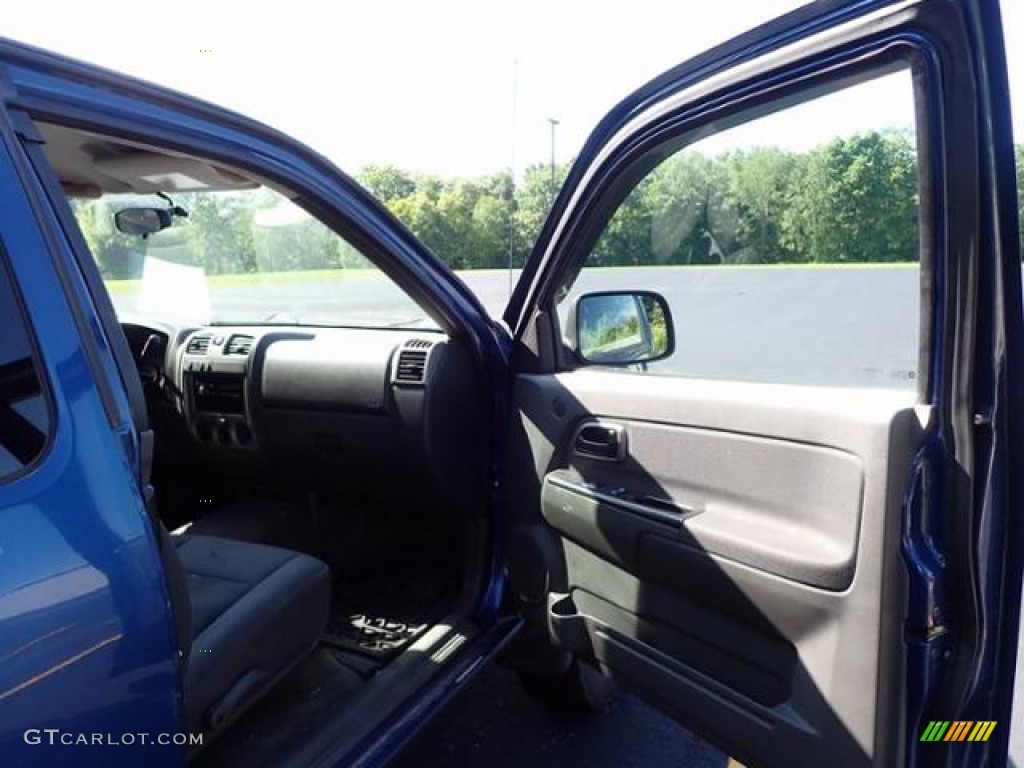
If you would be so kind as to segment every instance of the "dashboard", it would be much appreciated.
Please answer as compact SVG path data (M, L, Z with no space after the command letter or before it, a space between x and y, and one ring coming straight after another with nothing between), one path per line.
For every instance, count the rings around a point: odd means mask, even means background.
M257 471L264 475L342 469L350 480L361 476L420 478L448 497L463 498L478 478L466 458L467 447L476 456L486 455L482 428L486 411L474 370L462 346L442 333L404 330L273 326L220 326L180 328L133 322L122 326L143 381L151 414L158 409L166 415L154 421L159 450L191 453L213 471Z

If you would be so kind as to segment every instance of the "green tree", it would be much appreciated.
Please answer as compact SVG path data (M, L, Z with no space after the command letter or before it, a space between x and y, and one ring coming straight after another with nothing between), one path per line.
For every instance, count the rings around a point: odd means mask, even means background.
M669 158L638 183L618 208L593 249L588 263L593 266L669 264L710 264L729 260L738 243L738 215L736 203L729 195L728 158L708 157L698 152L683 151Z
M910 137L904 132L870 132L843 139L836 139L802 159L793 175L788 202L783 216L781 241L785 247L812 262L870 262L915 261L919 258L918 189L916 156Z
M514 266L522 266L529 255L549 214L555 195L567 176L569 166L565 164L556 165L554 187L551 181L551 168L549 164L534 164L525 169L515 195Z
M649 193L653 216L652 221L656 263L709 264L731 261L738 246L738 213L735 200L730 196L729 156L708 156L696 151L684 150L671 158L656 170Z
M652 243L652 217L650 199L650 188L654 179L649 175L631 191L616 210L588 257L587 266L600 267L627 265L641 265L656 263Z
M858 134L801 154L769 146L705 156L695 146L674 154L643 178L619 205L591 252L590 266L736 263L910 261L918 259L917 166L911 134L893 131ZM264 190L253 205L252 193L178 194L175 198L191 215L148 241L122 235L113 228L113 207L104 201L73 202L81 227L105 278L139 277L144 252L180 263L201 263L210 273L322 269L366 266L366 259L315 220L289 221L275 193ZM460 179L413 173L393 166L368 166L359 175L360 181L443 260L456 269L496 268L508 265L522 266L534 244L569 166L556 166L554 186L547 163L528 167L517 185L508 170L478 178ZM1024 147L1015 148L1019 188L1024 189ZM1024 193L1020 200L1021 236L1024 241Z
M416 191L417 185L416 179L409 173L391 165L372 165L364 168L357 176L357 180L377 198L385 204L408 197Z
M474 208L473 217L475 236L475 249L481 254L477 262L484 268L498 268L508 266L510 249L515 244L510 242L510 238L514 236L513 230L516 206L514 180L510 171L506 170L481 179L483 191Z
M253 233L253 211L251 205L251 193L211 195L200 193L177 194L175 202L188 211L188 218L179 225L189 245L188 251L194 263L203 265L209 274L223 274L253 272L257 270L257 256ZM297 268L302 259L295 248L281 261L291 268ZM272 204L269 194L264 196L268 204ZM166 239L166 233L161 233L162 239Z
M436 253L443 256L447 241L447 230L438 208L438 198L428 190L417 189L413 194L391 202L388 206L392 213L400 220L420 239Z
M736 248L730 260L741 263L774 263L791 260L793 253L782 244L781 223L788 205L787 199L793 172L797 164L793 154L774 147L759 147L747 151L734 153L723 160L728 167L729 187L728 193L737 211Z
M114 218L115 209L103 200L72 200L71 205L85 240L96 261L102 277L106 279L127 279L140 277L145 253L144 245L140 245L138 238L129 237L118 232L114 225Z
M477 200L472 213L472 224L474 236L473 251L476 255L474 266L481 268L494 268L507 266L508 260L511 211L511 201L490 195L483 195Z
M435 176L412 174L390 166L371 166L359 174L360 181L376 196L418 237L453 269L469 269L499 266L507 263L511 222L515 205L512 177L507 171L476 179L441 179Z

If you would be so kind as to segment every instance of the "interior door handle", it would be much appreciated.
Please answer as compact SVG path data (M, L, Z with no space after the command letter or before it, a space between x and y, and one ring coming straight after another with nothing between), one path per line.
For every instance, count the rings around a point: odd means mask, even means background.
M609 461L620 461L625 457L626 449L626 434L623 425L605 422L589 421L578 426L573 439L574 452L579 456L587 458Z

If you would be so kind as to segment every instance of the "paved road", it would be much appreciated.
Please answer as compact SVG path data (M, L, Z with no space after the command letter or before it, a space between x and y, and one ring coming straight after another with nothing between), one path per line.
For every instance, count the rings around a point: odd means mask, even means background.
M919 278L916 268L821 268L641 267L585 270L573 292L618 288L654 289L664 294L671 308L677 334L677 352L672 358L651 367L656 372L710 377L824 384L912 387L917 365ZM430 322L388 280L375 277L359 277L341 281L291 282L215 289L211 298L214 317L256 321L367 324ZM499 317L508 298L510 281L507 271L461 274L493 316ZM193 291L174 290L163 278L154 290L136 300L150 312L162 301L168 313L182 306L182 296L200 297L203 282ZM135 297L114 296L120 307L131 311Z
M591 768L672 768L726 768L726 756L632 696L621 696L608 713L573 719L559 718L523 693L513 672L496 666L482 673L412 745L396 764L396 768L462 768L491 767L568 768L575 765Z

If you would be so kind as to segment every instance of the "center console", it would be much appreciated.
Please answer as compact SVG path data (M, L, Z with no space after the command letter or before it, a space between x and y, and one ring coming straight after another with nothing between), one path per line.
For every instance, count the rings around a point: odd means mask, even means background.
M255 449L255 441L247 404L247 361L252 339L235 334L229 337L207 334L193 336L186 347L182 363L182 380L184 400L189 428L198 442L227 448Z
M465 348L437 331L411 329L241 325L206 327L180 331L167 355L168 390L180 418L174 422L188 452L214 472L239 473L249 482L266 478L329 477L338 485L400 482L410 488L420 484L442 491L449 502L470 506L483 484L480 464L463 460L469 445L473 454L485 455L488 432L479 427L488 420L487 396Z

